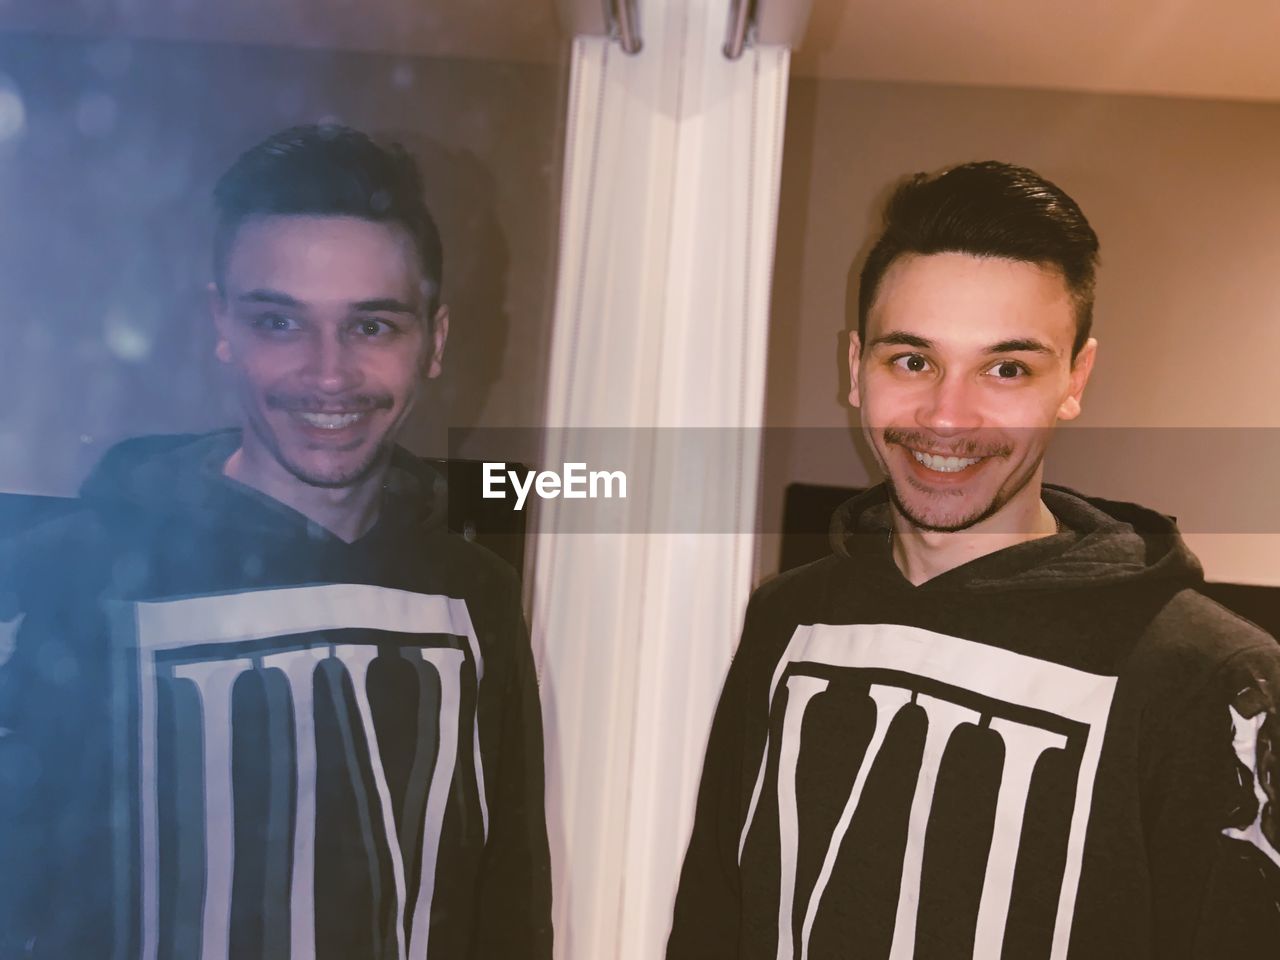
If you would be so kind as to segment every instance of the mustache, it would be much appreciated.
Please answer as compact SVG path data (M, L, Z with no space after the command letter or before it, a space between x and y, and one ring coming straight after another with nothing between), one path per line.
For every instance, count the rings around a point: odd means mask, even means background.
M290 394L271 392L265 395L264 400L269 409L291 412L336 413L361 413L391 408L393 404L392 396L382 394L354 394L338 397L328 397L311 394Z
M954 456L959 458L1006 457L1012 454L1013 449L1007 442L999 445L982 442L980 438L967 438L949 445L940 445L937 440L921 432L891 428L885 428L882 434L885 444L895 444L943 456Z

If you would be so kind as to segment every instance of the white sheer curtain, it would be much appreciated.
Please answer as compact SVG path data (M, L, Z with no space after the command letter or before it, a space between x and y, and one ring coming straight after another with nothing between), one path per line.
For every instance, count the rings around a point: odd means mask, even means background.
M628 429L610 436L611 468L627 470L628 532L563 533L571 510L577 530L592 501L546 501L539 505L532 598L535 650L539 658L548 751L548 816L554 868L557 957L569 960L627 960L662 956L713 708L738 635L751 581L768 310L789 57L786 46L753 46L736 62L722 56L729 0L648 0L640 5L644 48L632 58L604 38L578 37L573 51L557 299L547 420L550 427ZM558 466L567 457L562 434L551 433L543 464Z

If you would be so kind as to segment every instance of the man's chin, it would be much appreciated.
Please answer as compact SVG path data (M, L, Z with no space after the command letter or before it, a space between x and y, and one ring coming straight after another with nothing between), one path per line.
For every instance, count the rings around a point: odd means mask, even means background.
M996 506L992 498L974 498L970 496L950 497L933 497L909 490L904 497L902 488L890 479L889 492L898 512L916 528L930 532L959 532L971 527L995 512ZM954 501L943 505L940 501L948 499Z
M296 479L310 486L326 489L338 489L353 486L366 479L378 468L380 458L376 449L372 452L346 457L318 458L301 456L283 458L282 466Z

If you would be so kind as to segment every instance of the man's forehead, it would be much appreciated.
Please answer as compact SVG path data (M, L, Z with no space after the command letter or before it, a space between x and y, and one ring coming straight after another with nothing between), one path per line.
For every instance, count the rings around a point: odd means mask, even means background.
M1015 260L958 253L908 255L895 260L887 269L868 313L866 339L870 345L890 335L901 343L903 334L941 344L946 343L975 349L1015 340L1063 341L1069 346L1075 335L1075 306L1062 274L1054 268Z
M227 291L233 295L259 290L273 290L288 294L297 301L348 302L391 297L421 300L426 290L415 245L408 232L398 225L349 217L301 215L273 215L252 218L239 227L228 252L226 275Z

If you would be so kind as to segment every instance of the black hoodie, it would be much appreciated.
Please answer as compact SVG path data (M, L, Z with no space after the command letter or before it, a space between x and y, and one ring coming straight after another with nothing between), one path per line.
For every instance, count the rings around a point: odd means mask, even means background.
M1047 485L1043 496L1065 531L983 556L914 587L891 558L887 493L882 485L844 505L833 524L834 555L777 578L755 593L716 714L667 952L669 960L960 957L997 960L1280 958L1280 649L1272 638L1195 592L1202 572L1169 520L1137 506L1090 499Z
M152 437L127 442L112 450L84 486L80 509L7 545L0 557L0 622L21 624L11 657L0 669L0 956L162 958L333 957L546 958L550 956L550 879L543 807L542 744L536 678L513 573L501 560L443 530L443 481L403 450L393 458L380 518L366 535L348 544L280 503L221 475L240 435L232 430L201 437Z

